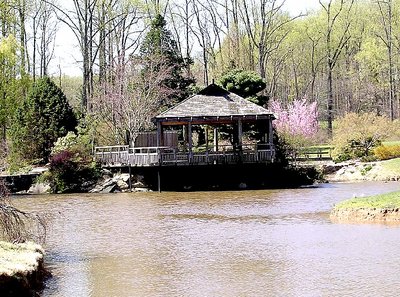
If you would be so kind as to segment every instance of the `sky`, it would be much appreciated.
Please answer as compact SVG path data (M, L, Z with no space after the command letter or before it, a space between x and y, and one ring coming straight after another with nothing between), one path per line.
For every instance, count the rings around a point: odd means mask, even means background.
M81 63L82 60L77 43L76 38L69 28L65 25L59 22L59 31L56 38L54 57L54 61L50 64L54 66L50 68L50 75L59 75L59 67L60 67L62 74L73 76L82 76ZM290 14L295 15L306 12L306 11L318 8L319 4L319 0L286 0L285 5L286 9Z

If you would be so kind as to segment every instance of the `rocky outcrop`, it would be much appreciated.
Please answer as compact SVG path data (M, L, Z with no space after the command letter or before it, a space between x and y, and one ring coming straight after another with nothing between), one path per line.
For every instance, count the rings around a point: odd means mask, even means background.
M390 223L400 223L400 209L398 208L344 208L335 209L331 211L330 217L332 221L337 222L367 222Z
M140 175L131 175L131 181L132 185L131 186L132 190L130 189L129 182L129 174L118 174L112 175L112 173L106 170L102 179L98 182L94 188L89 191L91 193L102 193L125 192L146 192L150 191L150 190L144 181L144 177Z
M322 169L325 177L328 181L335 182L342 182L365 181L400 181L400 176L397 174L384 169L381 162L356 162L346 162L333 165L334 164L325 164Z

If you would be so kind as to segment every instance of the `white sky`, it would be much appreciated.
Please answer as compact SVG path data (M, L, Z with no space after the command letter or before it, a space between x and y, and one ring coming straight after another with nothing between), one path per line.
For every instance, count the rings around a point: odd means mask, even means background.
M73 76L78 76L82 75L81 66L81 57L76 39L74 35L67 26L59 22L59 30L56 38L55 53L53 61L50 64L50 75L58 75L59 73L58 65L60 65L62 74ZM319 2L318 0L286 0L285 5L287 10L293 15L294 15L318 8Z

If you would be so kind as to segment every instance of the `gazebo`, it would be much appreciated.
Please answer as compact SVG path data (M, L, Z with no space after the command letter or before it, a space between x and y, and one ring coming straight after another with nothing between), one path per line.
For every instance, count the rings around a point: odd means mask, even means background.
M157 147L164 147L164 130L173 127L182 127L182 133L185 145L183 149L187 154L187 159L190 164L206 163L217 163L221 158L223 162L254 162L273 161L274 157L273 135L272 124L274 117L273 113L262 107L222 88L215 84L211 84L197 94L192 96L152 119L157 127ZM258 142L253 145L248 145L243 142L243 129L244 125L250 125L258 127L259 133L263 134ZM195 152L193 144L193 126L206 126L205 139L205 150ZM219 131L227 126L231 127L232 136L230 145L219 145ZM208 128L213 127L213 145L211 150L209 147L209 137ZM161 161L168 161L167 157Z
M211 84L197 94L188 98L162 113L152 119L157 128L156 135L156 143L147 147L120 147L113 152L106 148L97 148L96 157L104 163L126 164L132 166L157 166L235 164L250 163L264 163L273 162L275 157L272 122L275 118L273 113L264 108L220 87L215 84ZM194 131L204 131L204 144L195 146L193 137ZM246 130L256 132L258 137L244 138ZM171 135L179 135L180 141L171 141Z

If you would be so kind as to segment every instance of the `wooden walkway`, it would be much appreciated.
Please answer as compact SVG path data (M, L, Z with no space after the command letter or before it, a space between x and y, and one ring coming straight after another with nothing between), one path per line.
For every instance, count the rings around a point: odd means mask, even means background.
M114 146L96 147L95 152L95 159L105 166L110 167L132 166L145 167L162 166L185 165L206 165L254 163L264 163L273 162L275 155L274 147L269 145L264 145L261 147L253 146L255 147L243 147L242 150L236 150L225 149L216 152L209 150L202 152L182 152L175 148L163 147L153 147L131 148L127 146Z

